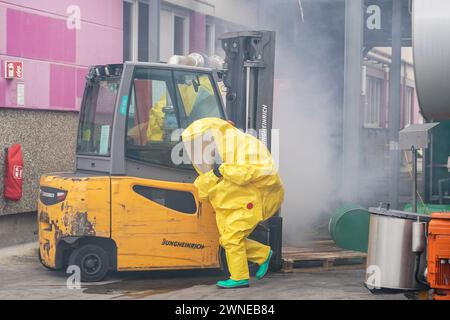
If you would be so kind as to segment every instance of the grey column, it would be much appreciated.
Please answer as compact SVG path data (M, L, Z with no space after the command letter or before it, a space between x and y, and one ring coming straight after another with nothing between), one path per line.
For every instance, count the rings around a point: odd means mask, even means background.
M161 0L149 0L149 59L150 62L160 62L160 18Z
M389 78L389 109L388 113L389 137L389 146L390 150L389 165L389 203L391 204L391 208L398 209L399 203L399 198L398 193L399 189L400 167L401 152L398 148L399 133L400 127L401 83L401 19L402 1L392 1L392 61Z
M361 119L360 115L361 105L361 71L362 57L363 35L363 0L345 0L345 60L343 119L343 157L342 161L343 165L342 177L343 187L343 195L346 201L358 201L359 158L360 148L360 141Z

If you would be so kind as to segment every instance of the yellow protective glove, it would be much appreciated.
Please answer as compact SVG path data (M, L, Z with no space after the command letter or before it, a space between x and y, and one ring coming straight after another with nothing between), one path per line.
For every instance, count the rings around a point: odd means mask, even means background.
M202 200L208 200L210 190L216 186L220 179L220 178L216 176L213 172L213 170L210 171L204 174L199 175L195 181L194 180L194 185L196 186L198 190L199 198Z

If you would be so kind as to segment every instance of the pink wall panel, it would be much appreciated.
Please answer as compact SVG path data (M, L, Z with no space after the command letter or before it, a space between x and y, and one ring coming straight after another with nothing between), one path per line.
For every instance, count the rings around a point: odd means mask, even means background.
M121 29L123 24L122 20L123 0L37 0L0 0L0 4L2 3L15 6L19 8L35 9L39 11L66 17L69 15L67 11L70 6L76 5L80 8L81 20L95 23Z
M54 108L63 109L76 110L76 68L74 67L58 65L51 65L50 70L50 107Z
M123 63L123 34L122 30L113 29L101 26L83 23L80 30L78 30L77 45L77 64L85 66L98 64Z
M6 8L0 4L0 54L5 54L6 52Z
M23 34L21 31L21 26L20 21L22 17L22 13L20 11L7 9L6 19L7 29L6 28L7 37L6 41L7 47L7 53L11 55L20 56L21 54L21 48L20 46L22 42ZM15 35L13 29L16 33ZM7 38L11 37L11 39Z
M40 109L71 111L79 110L84 90L85 76L89 65L113 63L123 63L123 0L0 0L0 60L18 60L24 62L24 79L18 80L6 80L0 75L0 107ZM81 29L76 29L67 28L68 6L77 5L81 10ZM25 106L17 106L17 82L23 82L25 86Z
M6 85L6 81L3 77L3 76L0 76L0 108L5 106L5 101ZM3 60L0 60L0 71L2 75L3 75L4 69L3 70L4 65Z
M75 62L76 32L67 28L64 20L33 14L12 9L7 9L7 54L10 55L34 59L73 63Z
M26 71L24 80L25 86L25 102L26 106L34 106L41 109L48 109L49 103L49 91L50 71L49 64L45 62L26 61L24 67L24 71Z

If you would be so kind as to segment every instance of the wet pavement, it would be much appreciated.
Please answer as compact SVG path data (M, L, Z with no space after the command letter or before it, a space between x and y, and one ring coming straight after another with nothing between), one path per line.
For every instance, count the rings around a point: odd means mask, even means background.
M279 273L271 274L261 281L252 280L250 288L235 290L221 290L215 287L215 282L223 278L222 273L218 270L130 272L118 273L111 273L105 281L94 284L81 284L80 288L71 289L66 286L69 275L64 272L57 272L46 269L39 262L37 256L37 244L33 243L0 250L0 299L177 299L197 300L202 299L377 299L404 299L403 294L389 295L373 295L363 287L363 270L352 270L304 273Z

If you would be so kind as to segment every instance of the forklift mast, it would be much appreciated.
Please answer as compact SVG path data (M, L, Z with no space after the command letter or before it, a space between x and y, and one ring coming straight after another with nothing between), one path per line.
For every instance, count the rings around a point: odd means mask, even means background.
M255 132L257 136L267 147L270 151L271 145L271 134L272 124L274 81L275 47L275 31L244 31L227 33L221 36L222 47L226 54L224 67L226 70L224 77L224 83L227 89L226 100L226 107L228 118L235 123L236 127L240 128L246 132Z
M238 32L226 33L219 38L226 55L225 60L223 80L224 84L227 89L226 100L226 110L228 118L235 123L236 127L250 134L255 134L266 146L270 151L273 108L274 82L275 47L275 31L244 31ZM270 245L274 253L271 263L271 268L274 272L282 268L282 218L278 211L273 217L261 223L252 234L250 238Z

